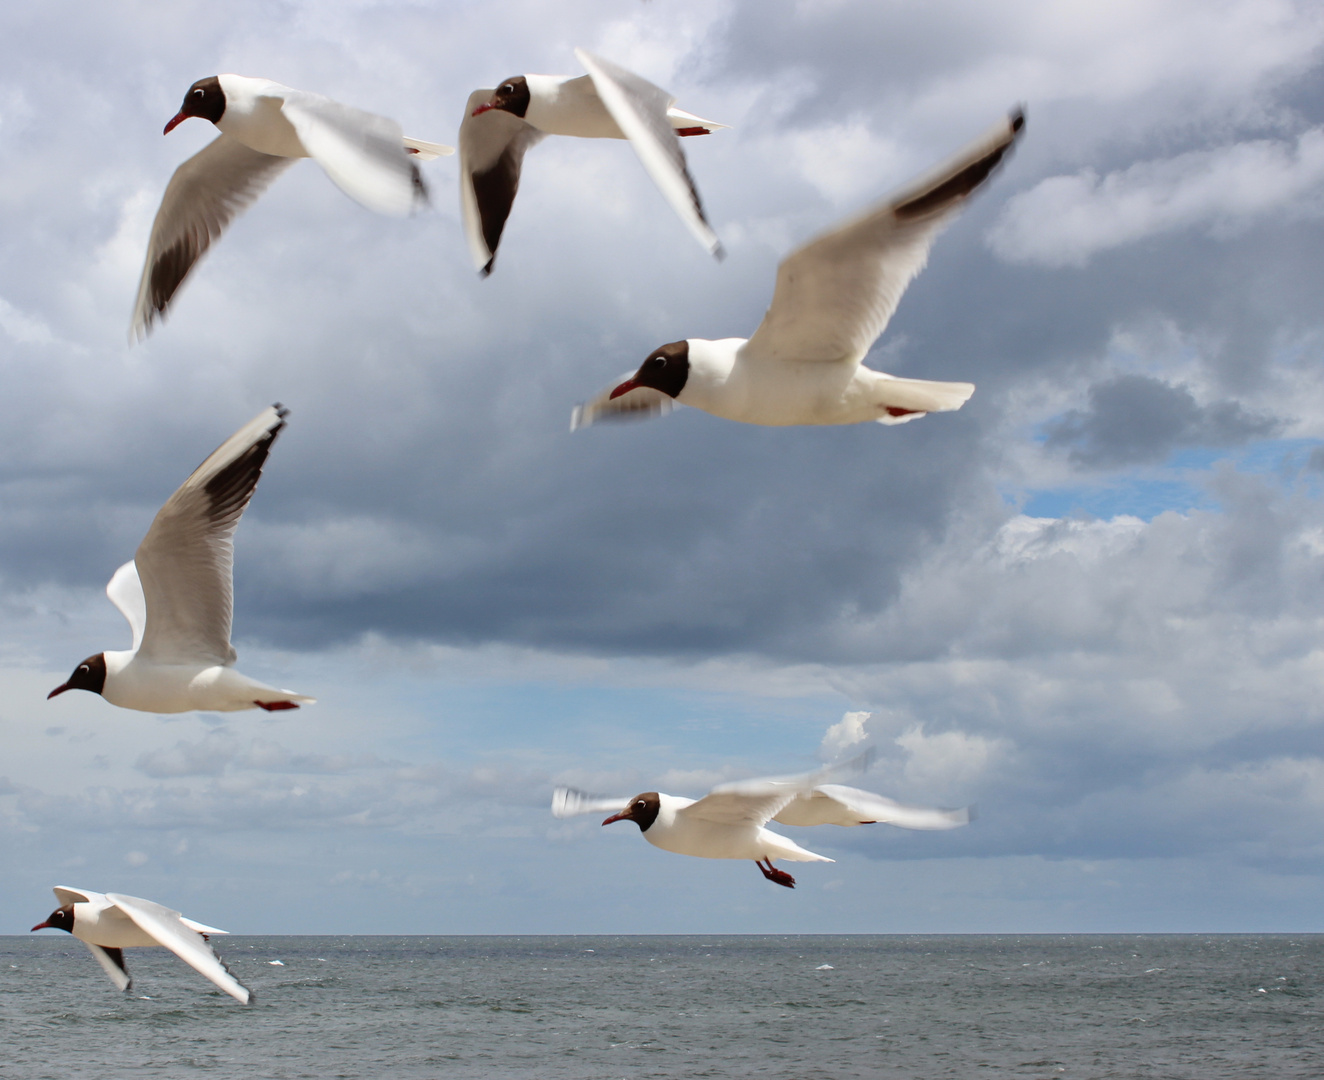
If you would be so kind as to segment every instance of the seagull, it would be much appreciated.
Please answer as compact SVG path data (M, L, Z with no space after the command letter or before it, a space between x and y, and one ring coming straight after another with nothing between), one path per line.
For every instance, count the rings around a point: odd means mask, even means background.
M233 535L255 488L272 444L284 425L288 410L277 404L264 411L234 434L196 469L160 510L133 557L116 571L105 591L129 622L133 637L131 650L102 652L84 659L67 681L50 692L48 699L75 688L98 693L115 706L149 712L232 711L256 707L269 711L292 709L315 699L257 682L233 670L236 653L230 642L233 599Z
M127 991L133 986L123 958L123 948L164 946L227 993L246 1004L254 998L251 991L238 982L206 942L211 934L224 935L228 932L184 918L180 913L149 900L115 893L107 894L58 886L53 889L60 907L44 921L33 927L32 931L48 928L64 930L83 942L119 990Z
M608 419L646 418L668 412L679 402L727 419L769 426L854 424L870 420L889 425L907 422L929 413L959 409L975 390L974 384L899 378L860 365L887 324L908 284L923 269L935 237L1002 161L1024 129L1024 112L1018 108L981 138L880 205L805 244L781 261L771 305L751 339L687 339L655 348L639 368L572 412L571 431Z
M191 116L211 121L222 134L175 170L154 220L130 329L130 341L147 336L158 317L164 318L173 296L195 264L231 222L294 160L311 156L344 192L371 210L402 217L427 200L427 189L412 157L427 160L453 153L453 148L406 137L395 121L265 79L226 74L200 79L191 86L178 113L163 128L166 134Z
M886 823L910 829L944 830L970 823L970 808L947 810L910 806L867 791L823 781L854 763L849 763L794 777L756 779L718 785L699 801L652 791L627 799L592 796L571 788L556 788L551 809L556 818L612 811L602 825L628 820L636 823L647 841L664 850L697 857L754 860L767 880L793 889L795 881L791 875L773 866L773 857L791 861L835 861L804 848L765 827L769 820L796 826L831 824L846 826Z
M637 75L579 48L574 53L589 75L577 77L528 74L511 77L494 89L478 89L470 95L460 129L461 203L466 234L474 262L482 277L491 273L499 241L517 192L524 153L546 135L628 139L655 183L696 238L714 257L723 257L721 245L707 221L678 137L703 135L725 126L675 108L672 95Z

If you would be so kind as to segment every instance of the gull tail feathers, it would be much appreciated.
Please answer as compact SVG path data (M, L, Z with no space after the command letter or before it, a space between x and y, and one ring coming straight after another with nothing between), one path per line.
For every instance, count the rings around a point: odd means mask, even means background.
M403 139L404 148L422 161L433 160L442 156L449 156L455 153L455 148L447 145L430 142L406 136Z

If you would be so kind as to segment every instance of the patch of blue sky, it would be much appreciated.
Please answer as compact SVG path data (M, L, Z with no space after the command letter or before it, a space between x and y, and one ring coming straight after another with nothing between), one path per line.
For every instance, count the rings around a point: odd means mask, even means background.
M1209 486L1210 475L1223 462L1243 473L1273 478L1283 485L1304 486L1312 495L1324 494L1324 471L1310 468L1311 453L1324 447L1324 442L1314 439L1261 440L1230 452L1226 448L1191 447L1176 452L1161 466L1151 466L1113 473L1074 485L1008 493L1009 501L1021 503L1022 512L1033 517L1059 517L1080 516L1103 519L1126 515L1148 521L1164 512L1217 511L1221 505Z
M405 727L382 752L414 759L441 758L455 762L517 757L532 766L555 770L577 767L665 771L671 769L719 768L728 762L783 772L812 766L823 734L851 705L844 697L820 693L803 697L613 685L599 681L580 684L541 681L459 682L406 679L393 695L423 722Z

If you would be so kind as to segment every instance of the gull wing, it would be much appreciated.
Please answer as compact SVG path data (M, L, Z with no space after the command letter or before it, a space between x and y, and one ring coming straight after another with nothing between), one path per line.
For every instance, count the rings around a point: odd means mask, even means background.
M887 325L910 281L922 270L936 236L1005 157L1024 127L1024 114L1018 109L943 165L915 181L883 204L800 247L780 263L773 300L759 328L742 348L743 357L762 361L859 362Z
M725 825L744 825L763 826L800 794L803 787L803 778L764 778L719 785L704 797L678 811L677 815Z
M152 227L130 329L130 341L145 338L158 318L164 318L173 296L197 262L236 216L249 206L294 159L260 153L223 134L177 168L166 189Z
M493 109L474 117L474 110L493 96L494 87L472 91L467 103L459 134L461 207L465 233L476 269L484 276L491 273L497 249L519 185L523 158L527 150L543 138L544 134L520 118L503 110Z
M776 820L784 824L806 826L824 824L851 826L863 824L884 823L915 830L945 830L967 825L971 819L970 808L951 809L929 808L904 804L878 794L843 785L823 784L801 795L776 815Z
M272 444L285 423L286 409L275 404L248 423L211 454L164 504L135 553L135 560L148 615L139 654L158 663L204 663L228 665L236 659L230 640L233 600L233 535L255 488Z
M119 567L106 587L106 594L130 624L133 638L132 648L135 652L140 647L145 630L147 610L145 598L135 562L131 560Z
M209 926L181 916L180 921L186 926L192 930L205 936L213 934L222 935L229 935L228 931Z
M870 748L851 758L807 773L785 777L769 777L731 782L717 786L706 796L677 812L707 821L728 825L745 824L764 825L778 815L785 807L812 791L816 786L836 775L866 771L873 758L874 750Z
M55 886L52 890L61 908L77 903L94 903L103 898L103 894L59 886Z
M124 960L122 948L107 948L84 941L85 945L117 988L122 991L128 991L132 985L132 980L127 971Z
M599 422L641 420L668 414L677 407L676 401L667 393L648 387L637 387L615 398L611 398L612 390L636 373L631 371L616 379L594 398L575 406L572 412L571 425L572 432Z
M591 813L610 813L622 811L630 803L630 797L611 797L595 796L572 788L558 787L554 791L550 810L555 818L562 818Z
M244 1003L248 1003L252 996L248 989L239 983L197 932L185 925L178 912L150 901L121 894L107 894L107 898L141 929L161 945L167 948L227 993Z
M627 138L649 174L678 215L707 251L720 259L724 254L720 242L706 219L696 185L688 171L684 152L668 112L675 99L664 90L613 63L577 47L575 54L590 76L600 99Z
M391 119L345 105L323 96L300 91L283 90L280 94L283 113L292 124L304 148L341 190L368 208L387 215L403 217L427 201L427 189L417 167L406 150L402 127Z

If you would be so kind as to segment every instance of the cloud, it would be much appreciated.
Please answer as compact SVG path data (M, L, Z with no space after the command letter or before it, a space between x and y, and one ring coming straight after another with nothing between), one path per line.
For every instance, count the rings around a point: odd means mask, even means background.
M205 40L189 4L146 17L121 9L35 8L0 37L0 657L5 658L0 843L15 870L44 886L51 850L151 895L153 884L261 899L254 928L314 890L379 930L401 894L474 927L601 929L603 889L634 879L646 926L674 925L674 890L701 891L711 921L728 868L679 861L545 814L551 785L563 781L619 793L673 787L694 795L723 778L808 769L863 737L879 748L867 785L908 802L981 805L972 827L936 838L883 829L825 829L839 892L806 889L794 916L731 892L731 926L821 930L843 904L925 873L941 911L970 915L1091 899L1086 860L1151 897L1166 881L1296 877L1310 915L1324 882L1317 873L1323 523L1314 441L1324 435L1319 215L1323 21L1317 3L1178 0L1125 6L791 1L480 7L329 3L310 21L296 10L244 2ZM266 75L396 117L420 137L453 141L458 105L476 87L520 70L572 72L578 43L635 67L732 129L686 141L696 181L730 255L713 264L676 222L627 148L614 140L549 139L532 154L495 276L476 280L459 231L454 159L427 164L432 211L403 222L378 218L344 198L311 163L293 168L214 246L160 332L129 349L126 326L148 227L171 171L213 136L199 120L162 139L161 126L192 79L218 69ZM961 412L887 430L757 430L682 410L664 423L567 432L569 407L665 341L750 333L767 308L780 258L952 151L1016 101L1026 101L1027 139L980 197L940 238L870 362L886 370L980 388ZM275 399L293 408L236 542L236 637L244 670L319 696L318 708L281 718L129 716L88 695L43 699L80 656L128 641L101 590L192 467L244 420ZM1147 505L1125 494L1171 453L1237 447L1236 465L1184 469L1182 495ZM1020 512L1040 494L1087 482L1120 492L1095 518ZM62 86L36 113L24 87Z
M1294 143L1278 140L1257 140L1135 164L1101 177L1093 170L1045 179L1030 190L1012 197L987 235L991 248L1006 261L1056 267L1083 267L1099 253L1182 229L1201 227L1218 236L1244 230L1252 220L1271 215L1281 222L1324 213L1324 127L1305 130Z
M1282 426L1275 418L1250 414L1236 401L1223 401L1201 406L1186 386L1174 386L1148 375L1122 374L1090 386L1088 409L1071 411L1045 425L1047 449L1067 449L1072 462L1083 468L1107 468L1163 461L1175 448L1194 446L1227 447L1274 435Z
M825 761L831 762L840 758L867 739L865 727L872 714L865 711L848 711L843 715L842 720L832 725L827 729L820 746L820 751Z

